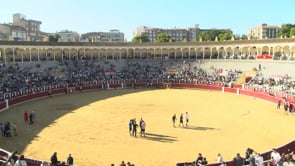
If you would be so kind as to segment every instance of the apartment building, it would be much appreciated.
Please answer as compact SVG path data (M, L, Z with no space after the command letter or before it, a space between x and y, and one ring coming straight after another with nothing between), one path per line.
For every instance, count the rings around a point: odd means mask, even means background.
M248 38L253 39L263 39L272 38L276 38L279 30L280 26L270 26L266 24L261 24L261 25L257 27L251 28L248 30Z
M186 40L187 41L194 41L197 35L199 34L200 30L199 25L195 25L195 26L187 28L178 28L166 29L156 28L152 28L145 26L141 26L137 28L133 31L133 36L143 35L148 37L151 43L156 41L156 37L161 33L164 33L170 36L172 40L173 41L177 42Z
M26 40L33 41L42 41L43 36L41 31L40 30L41 21L33 20L29 19L28 21L25 16L25 15L18 13L17 14L13 14L13 22L11 23L4 24L0 24L0 40L5 40L24 41L28 41Z
M124 33L123 33L118 30L114 29L115 30L111 30L108 32L92 32L86 33L81 35L81 42L124 42Z

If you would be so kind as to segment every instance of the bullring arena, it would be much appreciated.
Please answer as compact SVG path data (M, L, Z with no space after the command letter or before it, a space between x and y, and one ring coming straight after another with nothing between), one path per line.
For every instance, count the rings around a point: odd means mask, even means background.
M7 121L17 124L17 135L10 138L1 137L0 147L10 152L17 150L19 154L24 154L31 166L40 165L41 160L49 162L51 154L56 151L60 161L65 161L69 153L73 155L76 165L120 165L121 161L130 162L138 166L165 165L191 165L200 152L213 166L216 161L217 154L221 153L224 159L230 165L237 152L242 156L249 147L262 154L265 160L269 160L269 151L273 148L278 148L280 153L287 153L286 149L294 150L294 132L291 132L295 113L276 108L276 101L286 99L289 103L293 104L292 85L293 81L283 77L274 79L286 79L284 84L272 85L268 81L258 85L255 79L257 75L262 76L267 80L275 75L294 75L289 69L294 65L293 59L294 42L289 42L283 47L284 41L280 45L281 49L289 49L288 55L276 52L276 46L266 48L272 51L273 59L245 59L239 58L207 59L203 51L203 59L198 59L197 52L194 59L185 58L186 53L182 53L181 59L176 59L178 52L174 54L175 59L164 58L162 53L161 58L141 59L115 59L115 52L112 59L96 59L96 69L100 71L93 78L90 70L84 70L94 66L87 59L79 58L80 54L70 53L71 49L67 48L61 52L70 55L66 58L62 56L62 61L54 57L52 61L47 51L45 60L41 60L41 53L37 55L37 62L30 53L29 60L24 58L25 48L32 47L40 47L33 44L16 45L10 42L9 48L13 54L14 59L8 61L7 54L2 67L8 77L13 73L31 73L26 75L26 79L31 80L30 88L26 88L15 91L3 92L1 106L2 110L0 118L1 123ZM138 122L142 117L147 124L145 137L133 137L128 134L128 123L131 118L136 118ZM179 114L189 112L189 125L184 127L178 127ZM25 111L34 111L36 118L33 124L24 123L23 116ZM45 82L35 78L45 73L54 76L54 81L48 78ZM171 118L173 114L177 115L176 127L173 127ZM23 51L19 59L15 53L16 48ZM263 46L253 51L257 54L263 53ZM71 79L64 80L61 78L74 74ZM227 75L231 75L231 81L227 81ZM109 47L104 55L108 56ZM242 56L242 48L238 54ZM9 79L10 83L14 84L13 80ZM235 52L236 46L230 54ZM31 54L34 49L29 48ZM29 86L27 81L25 87Z

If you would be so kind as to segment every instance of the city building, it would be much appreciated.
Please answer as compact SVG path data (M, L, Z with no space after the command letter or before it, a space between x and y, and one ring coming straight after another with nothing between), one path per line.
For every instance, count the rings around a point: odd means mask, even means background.
M18 14L13 14L13 23L4 24L0 24L0 40L5 40L24 41L28 41L26 40L33 41L42 41L43 35L43 34L40 30L41 21L33 20L27 20L25 16L25 15L17 13Z
M270 26L266 24L261 24L261 25L257 27L251 28L248 30L248 38L251 39L261 39L276 38L279 30L280 26Z
M92 32L86 33L81 35L81 42L124 42L124 33L123 33L118 30L114 29L115 30L110 30L110 32Z
M195 25L194 27L184 28L178 29L180 28L167 29L155 28L151 28L146 26L142 26L137 28L133 31L133 34L134 38L136 36L143 35L148 37L150 41L151 42L155 42L157 37L160 33L162 33L166 34L171 37L172 41L178 42L179 41L185 41L183 40L190 41L194 41L197 35L199 34L200 30L199 25Z
M151 42L155 42L158 35L161 33L168 34L166 35L170 36L173 42L188 41L196 41L196 37L200 34L199 33L207 31L220 30L228 31L229 32L233 32L229 29L200 29L198 24L197 24L192 27L184 28L180 29L176 28L170 29L150 28L145 26L143 26L136 28L133 32L133 36L143 35L148 37L150 41Z
M55 34L59 36L59 40L57 41L62 42L79 42L80 40L80 35L79 33L67 30L62 31L58 32Z

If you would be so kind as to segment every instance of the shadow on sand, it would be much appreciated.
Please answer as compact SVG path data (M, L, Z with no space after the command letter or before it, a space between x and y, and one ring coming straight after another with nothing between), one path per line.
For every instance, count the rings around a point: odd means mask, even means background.
M178 127L179 128L187 129L196 130L201 130L205 131L208 130L221 130L219 129L210 127L198 126L192 126L188 125L190 126Z
M145 133L145 136L140 136L140 138L149 140L163 142L172 143L176 141L177 141L176 137L165 135L157 134L149 133Z

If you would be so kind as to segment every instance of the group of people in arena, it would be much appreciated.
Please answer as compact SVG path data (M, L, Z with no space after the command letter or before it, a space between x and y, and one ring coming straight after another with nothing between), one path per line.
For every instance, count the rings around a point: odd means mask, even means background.
M182 127L187 127L189 124L189 116L187 111L185 114L185 118L182 112L179 117L179 125L177 126ZM176 114L173 114L172 118L173 126L174 127L176 127L176 121L177 119ZM184 123L184 117L185 119L185 126Z
M139 124L137 124L136 119L137 118L132 118L134 119L130 119L128 126L129 126L129 132L130 136L138 137L137 136L137 129L139 125L140 128L140 136L145 137L146 123L141 117Z

